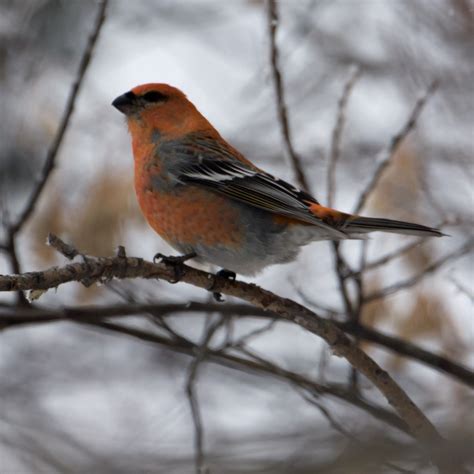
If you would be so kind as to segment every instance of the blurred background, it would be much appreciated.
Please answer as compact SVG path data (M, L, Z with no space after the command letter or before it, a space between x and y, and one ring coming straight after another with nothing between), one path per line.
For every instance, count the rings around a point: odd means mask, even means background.
M0 334L0 473L195 473L196 432L189 399L198 400L202 429L205 473L323 473L434 472L377 391L364 378L356 378L345 361L332 356L321 340L289 323L185 309L165 315L154 313L113 320L114 324L163 338L146 342L114 327L61 322L5 328ZM363 297L358 323L415 344L473 370L474 356L472 228L473 224L474 84L474 2L467 0L334 0L280 1L277 42L293 141L314 196L327 203L327 173L340 98L354 68L361 70L347 103L336 175L335 207L350 212L375 171L377 159L407 121L417 101L435 79L439 84L366 205L364 213L440 226L451 237L419 242L409 237L375 234L368 243L346 242L340 250L350 266L356 269L363 251L369 264L406 247L407 251L363 273ZM139 2L111 0L50 178L33 212L15 239L19 269L26 272L62 264L66 260L44 244L51 231L90 255L113 255L118 244L126 246L127 254L151 259L156 252L173 252L146 224L138 209L133 192L130 141L123 116L110 106L113 99L137 84L162 81L181 88L226 139L260 167L295 183L282 143L270 59L268 16L265 2L254 0L151 0ZM95 1L0 0L0 274L14 271L7 244L9 226L21 214L54 139L101 4ZM460 379L381 346L362 341L363 348L393 376L464 457L473 441L474 392ZM332 246L327 242L308 245L294 263L271 267L252 281L282 296L295 299L326 317L348 320L334 266ZM72 283L45 294L33 305L49 309L95 305L209 302L207 293L189 286L136 280L86 288ZM194 354L207 335L216 354L197 364ZM17 309L14 295L1 294L0 313ZM358 290L348 284L348 296L355 299ZM260 364L258 371L244 361Z

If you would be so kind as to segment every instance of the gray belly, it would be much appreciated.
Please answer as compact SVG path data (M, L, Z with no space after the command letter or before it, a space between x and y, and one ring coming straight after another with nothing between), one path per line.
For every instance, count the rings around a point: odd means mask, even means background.
M252 276L259 272L269 265L291 261L296 257L301 246L306 244L315 239L315 227L306 225L284 225L276 223L270 213L244 204L236 203L240 211L240 221L244 229L244 238L242 244L236 247L230 247L218 245L211 246L199 243L192 246L185 244L175 243L175 247L183 254L193 252L197 253L197 260L204 263L209 263L242 275Z

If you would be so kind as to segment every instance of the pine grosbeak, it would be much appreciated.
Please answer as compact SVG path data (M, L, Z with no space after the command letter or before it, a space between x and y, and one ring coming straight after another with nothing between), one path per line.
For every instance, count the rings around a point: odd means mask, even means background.
M125 114L132 139L135 175L135 187L139 205L152 228L178 251L186 254L195 253L197 259L245 275L252 275L271 264L287 262L295 258L300 248L312 241L362 238L367 232L380 231L423 236L439 236L444 235L436 229L416 224L380 218L371 218L352 215L322 206L308 193L258 168L228 144L180 90L165 84L146 84L137 87L115 99L112 105Z

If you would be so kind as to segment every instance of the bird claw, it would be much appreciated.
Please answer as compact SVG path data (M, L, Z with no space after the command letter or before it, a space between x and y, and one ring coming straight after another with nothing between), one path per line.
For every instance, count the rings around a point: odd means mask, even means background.
M208 289L211 290L215 286L216 282L216 277L221 277L231 281L235 281L236 277L236 273L225 269L222 269L218 271L213 279L212 286ZM213 292L213 296L216 301L219 302L224 302L224 298L223 298L221 293L217 292Z
M169 282L173 284L179 282L184 275L185 271L183 264L187 261L197 256L195 252L192 252L187 254L178 256L165 256L164 254L160 253L155 254L153 258L153 263L157 263L161 261L164 265L172 266L174 270L174 280Z

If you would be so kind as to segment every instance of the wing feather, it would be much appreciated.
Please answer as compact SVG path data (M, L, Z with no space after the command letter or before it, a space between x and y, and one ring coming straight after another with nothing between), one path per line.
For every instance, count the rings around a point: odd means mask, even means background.
M232 148L205 137L192 136L187 144L181 140L179 144L169 143L162 146L160 151L172 155L171 163L168 170L179 182L192 184L204 187L249 205L277 214L285 216L323 228L336 239L347 238L346 234L342 231L329 224L311 212L310 206L318 203L316 199L307 193L284 181L239 160L235 156L235 152Z

